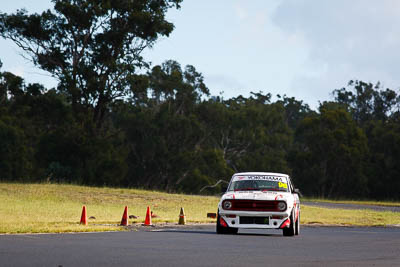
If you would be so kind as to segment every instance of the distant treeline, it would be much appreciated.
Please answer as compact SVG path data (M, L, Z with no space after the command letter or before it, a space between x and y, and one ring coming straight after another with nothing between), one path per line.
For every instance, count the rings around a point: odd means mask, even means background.
M271 101L271 94L254 93L248 98L240 96L225 100L220 97L210 97L201 75L191 65L182 70L177 62L169 61L138 77L142 91L140 97L114 101L104 115L104 123L99 129L93 122L94 106L84 104L76 112L64 92L54 89L49 90L38 84L25 84L23 79L8 72L0 73L0 176L3 181L40 182L44 181L157 189L173 192L198 193L202 187L216 183L220 179L228 180L234 172L249 171L266 171L290 173L295 183L305 195L332 198L355 198L400 199L400 97L395 91L360 81L351 81L347 87L333 92L335 101L321 103L317 112L301 101L285 96L278 96L276 101ZM202 193L214 193L220 189L216 188Z
M0 179L4 181L38 182L42 181L145 188L198 194L203 187L214 184L221 179L228 180L234 172L249 171L271 171L291 174L296 185L305 195L332 198L351 198L400 199L400 97L396 91L360 81L352 81L344 88L333 91L333 101L321 103L316 112L301 100L286 96L279 96L273 102L271 94L255 93L248 97L239 96L231 99L211 96L202 76L192 65L182 68L178 62L168 61L160 66L152 66L140 56L145 49L154 45L159 37L168 37L175 27L165 17L166 12L173 8L179 9L182 0L103 1L52 0L54 7L40 13L29 14L24 8L12 14L0 13L0 37L10 40L21 49L23 56L58 81L57 88L45 88L39 84L26 84L22 78L5 71L0 73ZM216 187L202 192L213 194L221 189Z

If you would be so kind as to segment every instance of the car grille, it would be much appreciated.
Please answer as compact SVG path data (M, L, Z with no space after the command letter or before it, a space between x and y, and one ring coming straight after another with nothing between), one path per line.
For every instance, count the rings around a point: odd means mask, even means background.
M277 206L279 202L280 201L275 201L255 200L247 200L231 199L233 200L228 200L232 202L232 207L230 210L253 211L280 211Z
M269 217L254 217L240 216L239 223L242 224L269 224Z

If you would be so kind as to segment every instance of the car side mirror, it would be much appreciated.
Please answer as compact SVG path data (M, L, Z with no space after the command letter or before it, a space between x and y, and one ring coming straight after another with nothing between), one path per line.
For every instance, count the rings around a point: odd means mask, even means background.
M224 187L221 187L221 193L223 194L227 191L227 187L226 186L222 186Z
M297 194L302 197L302 195L299 189L295 188L293 191L293 193Z

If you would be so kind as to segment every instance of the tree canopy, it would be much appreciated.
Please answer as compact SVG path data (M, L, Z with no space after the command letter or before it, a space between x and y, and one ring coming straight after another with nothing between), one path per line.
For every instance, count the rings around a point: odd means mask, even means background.
M113 101L127 96L139 94L140 87L136 86L136 70L146 64L140 53L147 47L151 47L160 36L167 36L173 31L173 24L165 20L165 14L168 9L174 7L179 8L180 0L84 0L53 0L54 8L47 10L40 14L30 14L25 10L19 10L13 14L0 14L0 35L13 41L24 51L24 55L40 68L48 72L59 81L58 90L65 93L72 105L75 111L92 112L92 121L97 129L101 128L105 120L105 115L109 106ZM94 110L86 108L94 106Z

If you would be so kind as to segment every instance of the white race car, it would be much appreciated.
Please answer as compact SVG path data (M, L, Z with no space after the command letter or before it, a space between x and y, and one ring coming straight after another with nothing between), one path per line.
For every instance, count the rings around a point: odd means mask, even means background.
M264 172L247 172L245 173L237 173L233 175L226 192L223 195L218 205L217 223L216 230L218 234L236 234L239 228L276 229L283 229L283 236L291 236L298 235L300 231L300 211L299 190L294 188L289 176L285 174Z

